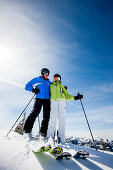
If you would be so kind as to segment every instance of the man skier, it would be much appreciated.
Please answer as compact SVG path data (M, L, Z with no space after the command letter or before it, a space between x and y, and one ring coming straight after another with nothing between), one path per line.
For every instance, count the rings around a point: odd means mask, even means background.
M58 137L58 142L65 143L65 114L66 104L66 100L75 100L82 99L83 97L83 95L80 95L80 94L76 96L73 96L69 95L66 89L61 83L61 76L59 74L55 74L53 77L53 82L50 86L50 92L51 98L50 96L51 104L51 110L49 123L48 128L47 135L50 139L50 140L53 144L54 137L55 137L57 121L58 119L58 129L57 133Z
M31 112L26 121L24 127L24 136L27 136L29 139L31 136L31 132L35 121L41 110L41 109L43 105L43 119L41 125L40 132L40 136L41 134L42 138L46 136L47 133L48 123L50 115L50 86L51 82L49 81L48 77L50 73L50 72L47 68L43 68L41 71L41 76L34 78L26 84L25 89L26 90L30 91L36 94L35 102L33 108L32 112Z

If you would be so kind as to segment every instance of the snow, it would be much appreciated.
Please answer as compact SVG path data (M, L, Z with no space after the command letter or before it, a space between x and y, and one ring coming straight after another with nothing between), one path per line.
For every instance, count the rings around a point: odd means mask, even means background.
M103 169L108 170L113 169L113 152L103 151L97 151L93 149L89 148L84 148L83 146L73 145L74 144L67 145L68 149L67 150L72 154L76 153L76 151L83 149L88 151L90 153L89 158L85 159L75 159L73 158L69 160L59 160L61 161L56 160L50 155L46 153L33 153L29 147L30 145L22 136L12 131L6 139L7 130L0 130L0 170L43 170L41 169L48 170L73 170L78 169L76 170L86 169L84 170L90 169L94 169L98 170ZM65 145L64 147L64 152L65 150Z

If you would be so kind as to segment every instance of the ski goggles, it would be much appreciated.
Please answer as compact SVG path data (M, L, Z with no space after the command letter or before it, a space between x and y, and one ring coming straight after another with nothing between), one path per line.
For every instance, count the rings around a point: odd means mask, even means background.
M49 76L49 73L43 73L47 76Z

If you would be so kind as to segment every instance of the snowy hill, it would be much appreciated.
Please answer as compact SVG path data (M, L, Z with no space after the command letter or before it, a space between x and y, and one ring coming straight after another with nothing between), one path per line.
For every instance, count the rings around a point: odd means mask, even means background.
M69 169L67 170L72 170L79 169L77 170L84 169L104 169L108 170L113 169L113 154L112 152L102 151L97 151L90 148L84 148L83 146L79 146L71 144L70 144L69 149L70 153L74 148L75 150L76 151L82 149L83 149L87 150L90 154L89 158L85 159L81 159L61 160L56 160L49 155L45 153L33 153L29 148L29 146L25 139L22 138L22 136L14 132L11 132L7 138L5 136L7 132L7 131L0 130L0 170L43 170L41 169L48 170L64 170Z

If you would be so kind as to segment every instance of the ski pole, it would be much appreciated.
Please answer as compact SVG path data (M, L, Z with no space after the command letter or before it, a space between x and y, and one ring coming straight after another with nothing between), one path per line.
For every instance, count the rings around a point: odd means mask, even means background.
M22 130L22 134L24 130L25 118L26 120L26 110L24 113L23 121Z
M39 128L39 133L40 131L40 123L39 114L38 116L38 120Z
M24 109L18 118L15 122L14 124L9 131L6 136L7 137L17 122L25 111L28 106L31 102L35 96L35 93L34 95L30 100L29 102Z
M80 98L80 102L85 116L88 127L93 141L95 143L91 129L87 118L83 104L81 99ZM79 93L78 94L79 96Z
M86 119L89 129L92 139L93 142L95 146L96 151L97 149L97 147L95 142L94 139L90 126L86 115L85 110L83 106L82 100L80 98L81 105ZM78 92L78 94L79 94L79 93Z

